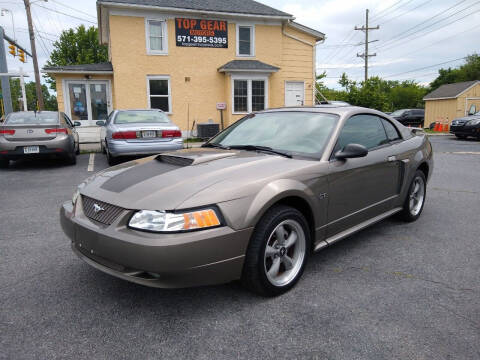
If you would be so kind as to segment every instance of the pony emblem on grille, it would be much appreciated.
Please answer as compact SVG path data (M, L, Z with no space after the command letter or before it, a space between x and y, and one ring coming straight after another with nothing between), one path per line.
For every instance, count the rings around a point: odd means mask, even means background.
M105 209L99 205L95 203L93 205L93 209L96 215L97 214L101 212L106 210Z

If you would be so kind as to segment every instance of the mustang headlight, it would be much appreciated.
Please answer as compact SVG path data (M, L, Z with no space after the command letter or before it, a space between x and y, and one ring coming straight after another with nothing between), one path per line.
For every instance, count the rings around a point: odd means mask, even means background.
M480 119L476 119L474 120L470 120L468 123L468 125L476 125L480 124Z
M136 229L157 232L169 232L188 231L211 228L221 225L221 223L216 211L212 208L207 208L205 209L176 213L161 211L142 210L135 213L129 221L129 227Z
M80 196L80 191L78 187L73 194L72 199L72 205L75 205L79 196Z

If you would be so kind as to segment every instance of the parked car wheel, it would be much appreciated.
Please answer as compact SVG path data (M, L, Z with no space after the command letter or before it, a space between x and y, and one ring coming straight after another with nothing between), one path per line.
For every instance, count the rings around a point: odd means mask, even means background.
M9 160L4 159L0 159L0 168L8 168L9 164Z
M455 134L455 136L459 139L465 139L468 137L465 135Z
M110 166L113 166L117 164L117 159L109 153L108 146L107 146L105 151L106 153L107 161Z
M303 272L310 252L311 241L309 227L305 217L296 209L283 205L274 207L266 212L259 222L253 234L247 252L242 277L242 282L247 288L264 296L275 296L284 293L290 289L297 283Z
M420 216L423 210L424 205L426 196L426 179L423 171L417 170L414 176L410 185L409 189L403 208L402 212L400 214L403 220L410 222L416 221Z
M77 161L76 160L76 153L74 150L73 152L67 155L67 163L70 165L75 165Z
M101 147L102 153L106 154L106 148L105 146L106 142L106 138L103 143L101 140Z

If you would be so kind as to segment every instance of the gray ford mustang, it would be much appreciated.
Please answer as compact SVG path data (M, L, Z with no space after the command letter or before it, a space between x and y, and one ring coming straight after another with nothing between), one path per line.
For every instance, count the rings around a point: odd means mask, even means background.
M432 147L426 135L419 129L409 129L380 112L360 107L324 105L313 108L304 107L267 110L246 116L213 138L199 149L186 149L132 161L102 171L81 184L71 200L61 207L61 225L70 239L73 251L88 264L111 275L147 286L170 288L223 283L239 279L251 290L269 296L281 294L294 286L301 276L310 255L366 227L395 214L407 221L415 221L421 215L426 195L426 184L433 170Z

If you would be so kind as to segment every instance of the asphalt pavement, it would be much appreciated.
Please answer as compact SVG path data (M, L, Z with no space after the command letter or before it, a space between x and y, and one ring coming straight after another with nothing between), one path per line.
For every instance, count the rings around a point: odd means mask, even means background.
M76 167L54 162L16 162L7 170L0 170L0 359L337 359L480 359L480 142L443 137L432 137L435 154L435 169L427 191L427 200L423 214L417 222L406 224L394 219L386 220L312 256L302 279L294 289L281 297L266 299L246 291L236 282L220 286L173 290L151 289L117 279L96 270L77 259L60 227L58 214L61 203L70 199L76 185L96 171L108 167L103 154L80 155Z

